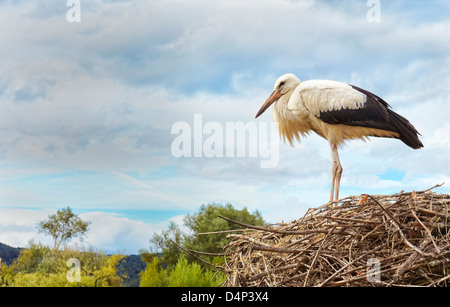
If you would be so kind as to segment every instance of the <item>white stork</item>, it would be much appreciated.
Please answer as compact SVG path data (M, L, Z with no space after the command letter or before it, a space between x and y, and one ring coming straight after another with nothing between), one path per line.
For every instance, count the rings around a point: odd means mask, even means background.
M383 99L365 90L355 86L335 81L323 80L311 80L302 82L293 74L287 73L276 80L273 91L254 118L259 117L266 109L274 103L273 114L274 121L278 122L279 134L292 145L294 140L313 132L328 140L331 150L331 161L332 159L330 201L337 201L339 196L340 181L343 169L339 159L338 148L345 140L354 139L366 139L370 136L380 137L397 138L413 149L418 149L424 146L418 138L418 132L408 120L393 111Z

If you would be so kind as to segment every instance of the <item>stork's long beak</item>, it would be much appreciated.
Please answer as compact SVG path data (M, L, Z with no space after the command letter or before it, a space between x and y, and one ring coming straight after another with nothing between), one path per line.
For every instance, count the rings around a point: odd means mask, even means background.
M268 108L281 97L281 93L277 90L274 90L271 94L267 99L258 112L255 117L255 119L259 117L262 113L264 113L267 108Z

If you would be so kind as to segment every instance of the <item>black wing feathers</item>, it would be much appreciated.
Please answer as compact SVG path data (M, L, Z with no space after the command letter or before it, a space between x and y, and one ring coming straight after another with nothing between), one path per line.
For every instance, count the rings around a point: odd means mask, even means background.
M407 119L391 110L392 109L388 109L389 116L390 122L396 128L396 132L399 132L400 136L400 140L402 140L405 144L414 149L418 149L423 147L422 143L417 136L421 134L416 129Z
M319 118L325 122L331 124L338 124L365 127L379 129L399 133L399 139L412 148L417 149L423 147L423 145L418 138L418 132L414 127L407 119L393 111L388 103L376 95L358 87L350 85L354 89L366 95L366 102L361 108L355 109L344 109L321 112Z

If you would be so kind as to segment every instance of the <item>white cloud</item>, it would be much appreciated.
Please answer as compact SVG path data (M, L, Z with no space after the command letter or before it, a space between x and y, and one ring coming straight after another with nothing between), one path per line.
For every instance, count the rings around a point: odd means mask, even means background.
M134 220L128 218L102 212L90 212L88 213L80 214L80 218L91 222L90 228L86 238L85 243L89 245L94 246L101 250L109 252L122 252L126 254L131 253L135 254L141 249L148 249L150 239L153 235L153 233L161 231L166 226L165 223L157 224L152 224Z
M50 244L51 240L45 238L43 234L38 234L37 226L39 221L44 220L49 213L45 210L13 209L15 208L0 208L0 242L15 247L23 247L27 246L30 240L43 242Z

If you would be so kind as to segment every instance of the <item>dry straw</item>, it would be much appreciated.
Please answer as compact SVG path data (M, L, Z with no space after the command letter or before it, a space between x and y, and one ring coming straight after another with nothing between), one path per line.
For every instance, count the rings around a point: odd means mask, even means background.
M301 219L289 223L263 227L248 225L226 219L247 228L240 233L227 235L232 240L224 249L225 262L220 269L226 273L227 279L223 286L242 287L294 287L315 286L319 287L356 286L448 286L450 282L450 220L450 195L432 192L438 185L424 191L417 192L399 193L391 195L369 195L353 196L308 211Z

